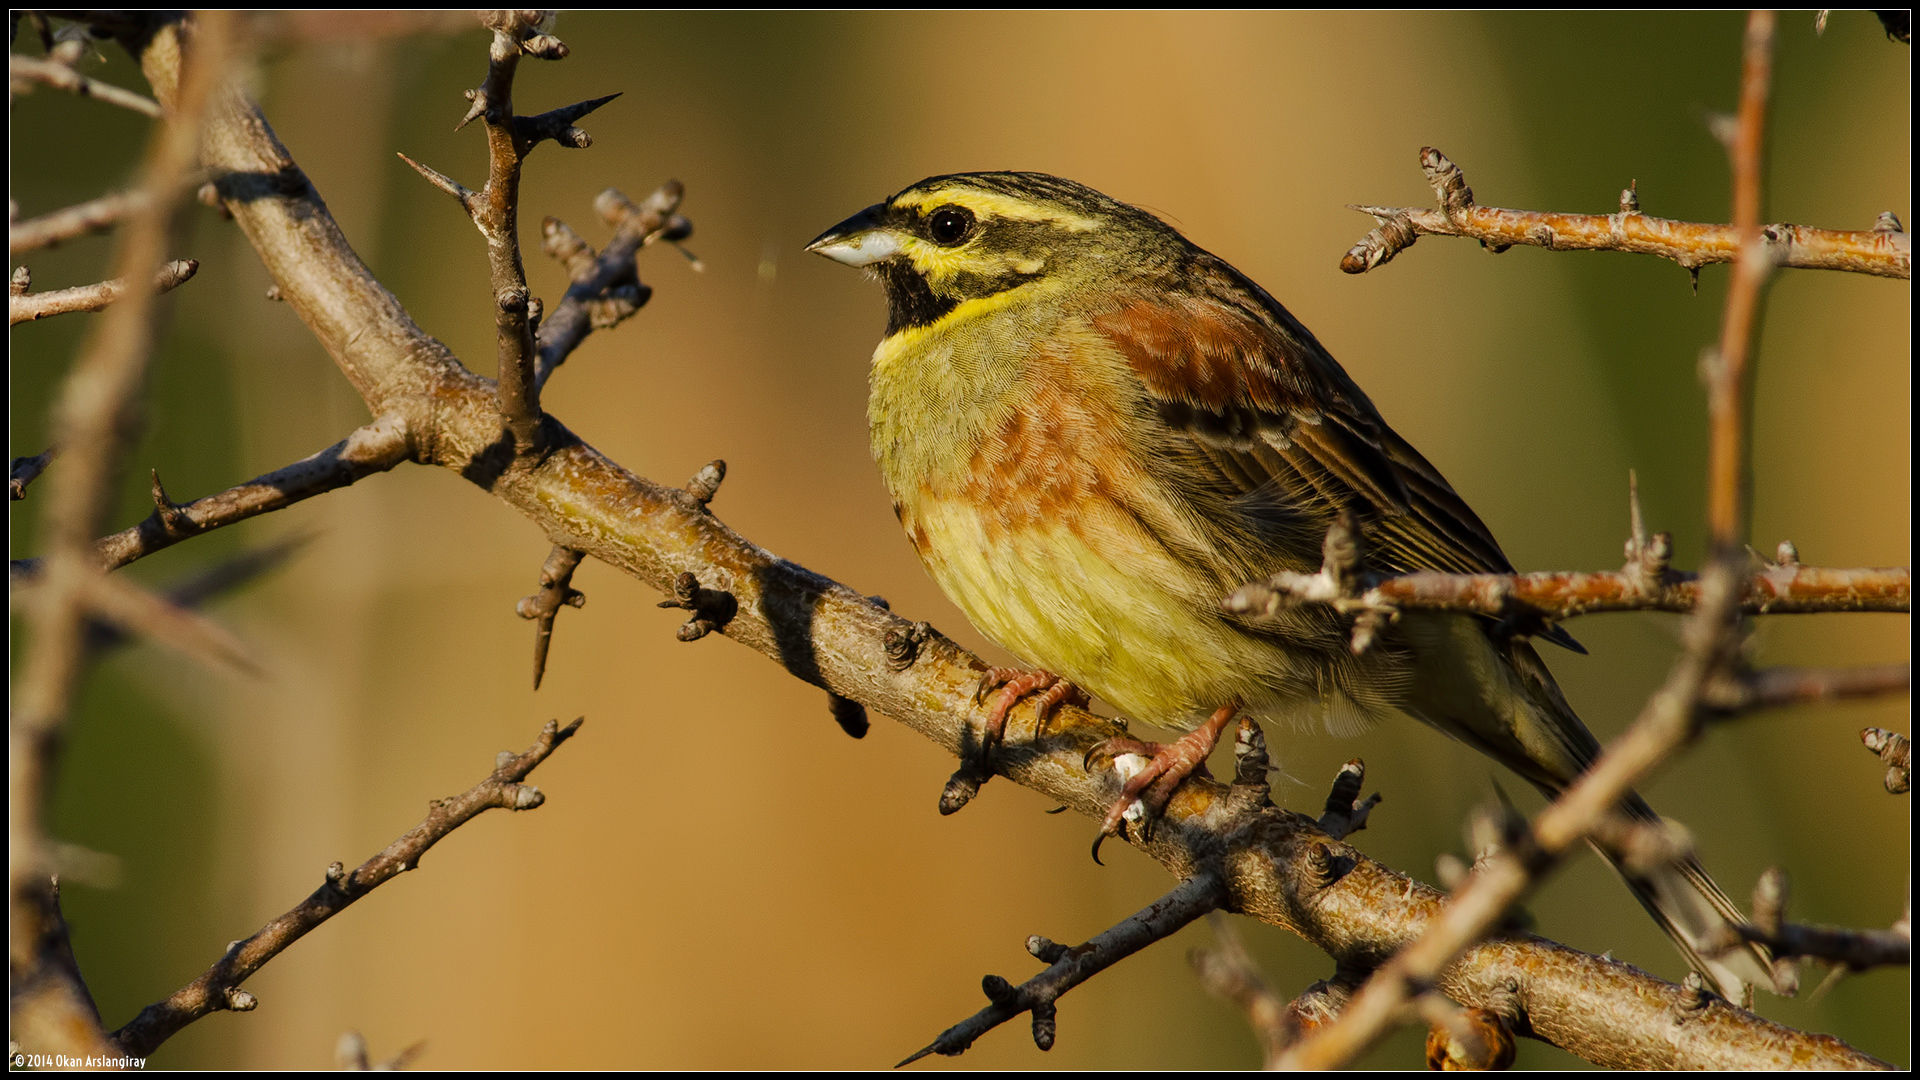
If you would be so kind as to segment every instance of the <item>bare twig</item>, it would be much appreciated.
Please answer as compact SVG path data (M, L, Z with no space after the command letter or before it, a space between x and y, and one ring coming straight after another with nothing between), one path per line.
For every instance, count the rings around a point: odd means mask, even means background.
M97 311L107 307L128 294L129 290L125 280L117 278L90 285L39 293L12 294L9 298L10 326L66 313ZM197 271L198 261L190 259L172 261L164 264L156 275L152 291L167 292L191 279Z
M10 467L9 494L10 501L17 501L25 497L27 489L44 471L57 453L56 448L50 448L37 455L13 458Z
M1739 542L1741 521L1737 509L1746 463L1738 416L1759 293L1771 261L1759 234L1759 165L1773 44L1774 14L1758 10L1749 17L1745 39L1739 130L1733 146L1736 226L1742 239L1741 258L1736 262L1710 394L1709 520L1715 552L1700 582L1701 596L1685 628L1685 648L1669 679L1650 699L1632 726L1505 851L1484 862L1432 927L1375 972L1338 1021L1291 1048L1280 1064L1294 1068L1328 1068L1351 1062L1399 1022L1404 1005L1431 987L1460 952L1495 929L1511 906L1609 816L1639 781L1698 733L1699 705L1716 678L1733 666L1739 643L1737 588L1747 557ZM1636 514L1634 543L1641 543L1645 531Z
M418 866L422 855L454 830L489 809L527 810L540 806L545 798L538 788L521 782L562 743L581 727L579 718L564 728L550 720L532 746L519 755L503 750L492 774L464 793L430 803L428 817L350 873L338 862L329 867L323 884L305 900L246 939L232 943L224 956L198 978L162 1001L146 1007L136 1018L114 1033L113 1038L128 1054L144 1058L182 1028L207 1015L220 1010L249 1011L258 1001L240 985L298 939L385 882Z
M1857 930L1792 923L1785 920L1789 889L1787 875L1776 866L1762 874L1755 888L1752 922L1726 927L1719 947L1730 950L1746 940L1767 945L1783 965L1795 957L1813 957L1855 972L1879 966L1910 966L1910 924L1905 915L1893 928L1885 930Z
M1024 1012L1031 1012L1034 1042L1043 1051L1051 1048L1055 1035L1055 1002L1069 990L1142 948L1167 937L1203 915L1220 908L1228 896L1223 879L1211 872L1201 872L1186 880L1158 901L1080 946L1069 948L1037 936L1028 938L1028 950L1050 967L1017 987L997 976L986 976L982 988L993 1004L942 1033L933 1043L900 1062L903 1066L931 1054L956 1055L965 1051L979 1036Z
M523 618L537 621L533 681L536 690L541 686L555 620L559 609L564 606L583 607L586 595L570 586L572 577L584 555L581 551L557 545L552 548L540 572L541 591L520 599L515 611Z
M1343 272L1361 274L1391 260L1425 234L1474 238L1496 253L1518 243L1558 250L1603 250L1650 254L1671 260L1693 272L1708 264L1733 262L1740 247L1737 226L1686 222L1642 214L1635 189L1623 190L1620 213L1607 215L1516 210L1477 206L1458 166L1430 146L1421 151L1421 166L1440 199L1440 208L1396 208L1358 205L1351 208L1371 215L1380 223L1340 260ZM1910 277L1911 249L1909 234L1896 230L1835 231L1783 223L1764 226L1761 232L1770 255L1780 266L1840 270L1904 279Z
M80 74L68 66L55 61L10 53L10 77L16 92L37 83L126 108L155 119L163 115L158 103L142 95Z
M538 335L538 366L535 381L541 386L593 330L611 328L637 311L651 297L651 289L639 280L635 260L638 251L656 238L675 233L687 236L692 226L675 213L683 194L683 185L671 179L637 205L614 187L603 190L594 205L615 235L598 255L562 221L549 216L543 224L543 250L566 266L572 283L560 303L542 319Z
M1911 740L1906 736L1876 727L1868 727L1861 732L1862 743L1888 767L1883 781L1886 789L1890 794L1902 794L1910 791L1911 773Z
M1781 667L1764 669L1724 679L1709 687L1704 703L1719 718L1797 704L1880 697L1910 690L1910 666L1904 663L1830 669Z
M42 532L45 567L28 623L30 632L15 689L10 729L10 876L12 928L12 1039L36 1052L96 1057L111 1046L97 1024L72 1007L37 1007L34 1003L85 1000L88 992L65 968L47 962L42 939L47 930L45 802L47 777L84 660L88 602L100 592L90 546L109 505L121 454L135 428L130 414L150 355L156 304L153 286L183 179L196 162L205 107L224 68L233 16L217 10L198 16L190 63L183 63L179 25L170 22L148 39L145 51L167 59L173 70L171 115L147 153L143 178L151 202L123 229L113 264L116 278L134 283L91 330L57 402L53 424L56 443L64 449L63 468L50 476Z
M95 232L110 228L147 205L147 194L143 188L131 191L110 194L13 225L10 230L10 252L15 255L52 246Z
M219 493L185 504L174 504L170 513L157 510L137 525L100 539L93 545L102 568L114 570L190 537L290 506L307 498L349 485L369 475L391 469L413 454L409 432L400 417L384 416L353 432L348 438L315 455Z

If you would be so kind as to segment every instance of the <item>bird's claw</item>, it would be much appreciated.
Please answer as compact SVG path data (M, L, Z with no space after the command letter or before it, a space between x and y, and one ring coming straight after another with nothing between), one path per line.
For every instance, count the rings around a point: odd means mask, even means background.
M1240 709L1235 702L1216 711L1208 721L1169 745L1149 743L1123 736L1108 739L1090 748L1083 759L1083 767L1102 757L1112 762L1123 778L1123 789L1104 819L1093 846L1093 859L1099 864L1098 851L1107 836L1124 835L1126 823L1133 820L1139 828L1141 841L1151 840L1152 823L1162 815L1174 792L1189 775L1206 772L1205 761L1217 744L1222 731ZM1126 757L1135 755L1146 760L1133 770L1121 764Z

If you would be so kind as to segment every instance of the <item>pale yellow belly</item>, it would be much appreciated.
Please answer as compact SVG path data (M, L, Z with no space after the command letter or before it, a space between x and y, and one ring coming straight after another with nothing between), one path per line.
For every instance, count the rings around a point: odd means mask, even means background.
M1165 727L1190 729L1230 699L1272 696L1277 657L1271 644L1243 636L1212 611L1205 600L1217 587L1200 582L1117 508L1086 509L1072 525L1050 522L1009 531L961 501L929 499L918 505L910 523L922 537L922 556L935 580L982 632L1028 663L1065 677L1134 718Z

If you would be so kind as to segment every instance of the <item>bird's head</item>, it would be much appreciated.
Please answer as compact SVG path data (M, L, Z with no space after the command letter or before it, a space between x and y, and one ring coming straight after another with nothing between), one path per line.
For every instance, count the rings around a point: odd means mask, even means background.
M985 312L1017 298L1065 291L1093 276L1146 270L1165 259L1170 238L1179 247L1177 233L1153 216L1080 184L1038 172L989 172L940 176L924 180L832 227L806 249L848 265L866 268L884 283L889 303L888 335Z

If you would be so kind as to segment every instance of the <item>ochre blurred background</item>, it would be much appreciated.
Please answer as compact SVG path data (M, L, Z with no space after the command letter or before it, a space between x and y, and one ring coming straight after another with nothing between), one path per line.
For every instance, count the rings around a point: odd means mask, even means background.
M1727 168L1704 120L1734 104L1742 16L1728 15L574 14L558 24L572 58L520 67L522 113L623 90L588 121L590 151L542 147L527 167L520 220L535 292L556 301L565 277L536 251L541 216L558 214L595 243L594 192L683 179L703 273L665 247L641 260L655 298L631 323L590 339L552 383L545 404L574 430L636 472L677 484L715 456L731 467L714 509L747 537L995 655L928 581L897 528L865 445L865 363L884 322L877 286L800 250L823 227L931 173L1006 168L1054 171L1161 214L1280 296L1481 513L1522 569L1606 568L1619 562L1631 466L1655 528L1672 529L1686 567L1701 551L1704 404L1695 359L1716 335L1726 268L1706 269L1694 296L1683 270L1652 258L1518 249L1493 259L1470 243L1430 238L1373 274L1343 276L1336 261L1373 223L1344 204L1427 204L1419 148L1443 148L1486 204L1607 213L1632 179L1649 214L1725 221ZM1026 934L1083 941L1171 886L1160 866L1119 844L1103 870L1085 856L1094 826L1003 780L953 819L934 808L952 760L882 716L862 742L836 729L821 693L722 637L681 645L656 593L593 562L578 575L589 605L562 614L544 689L530 690L531 626L512 615L548 548L531 524L450 473L411 466L143 561L130 572L155 583L291 533L313 538L288 567L212 609L269 658L263 678L218 678L148 645L123 649L93 672L72 725L57 796L58 838L119 857L119 881L66 889L75 950L110 1026L120 1024L316 887L328 862L364 860L555 717L587 716L584 731L535 774L547 805L470 823L405 874L292 948L249 983L260 1009L205 1019L161 1049L155 1067L325 1067L343 1030L364 1031L377 1058L424 1039L427 1067L886 1068L983 1004L980 976L1027 977ZM482 243L455 206L404 168L398 150L476 186L483 177L482 133L451 131L484 67L484 36L288 48L261 57L252 78L267 115L369 264L430 332L491 375L492 331ZM1808 562L1841 566L1909 563L1909 284L1788 270L1769 297L1755 404L1755 546L1792 538ZM1705 862L1737 898L1769 864L1792 872L1796 918L1869 927L1896 918L1908 877L1908 801L1888 796L1855 733L1868 723L1908 731L1903 700L1777 712L1713 731L1646 790L1697 837ZM198 208L186 255L203 267L176 297L119 520L142 517L146 469L157 466L176 499L201 496L326 447L366 418L365 408L284 304L235 227ZM1863 229L1884 209L1909 220L1909 54L1864 13L1839 12L1819 39L1810 13L1781 19L1768 219ZM1204 924L1127 961L1064 999L1058 1047L1044 1056L1015 1022L957 1059L966 1068L1253 1067L1259 1051L1241 1016L1201 992L1183 956L1211 939ZM1313 811L1339 762L1359 754L1386 799L1358 846L1424 880L1496 780L1494 765L1406 719L1354 739L1272 730L1284 804ZM147 127L130 113L41 90L14 103L12 196L29 217L127 183ZM1677 645L1674 617L1612 614L1574 624L1592 655L1550 657L1571 699L1603 739L1618 733L1665 672ZM1681 961L1622 887L1590 857L1562 871L1530 905L1543 934L1678 978ZM1765 1014L1909 1063L1907 971L1849 977L1818 1001L1762 999ZM1762 663L1880 663L1907 658L1904 615L1767 619L1754 637ZM88 318L68 316L11 333L11 453L43 449L46 407ZM1280 930L1238 920L1282 994L1329 974L1327 958ZM32 257L36 289L98 280L111 242L96 238ZM1376 1067L1417 1067L1420 1032L1404 1032L1368 1059ZM14 556L34 553L35 500L10 515ZM101 77L142 88L127 58L109 46ZM1528 1041L1522 1067L1580 1063Z

